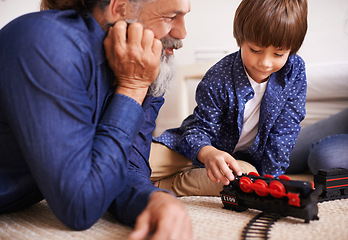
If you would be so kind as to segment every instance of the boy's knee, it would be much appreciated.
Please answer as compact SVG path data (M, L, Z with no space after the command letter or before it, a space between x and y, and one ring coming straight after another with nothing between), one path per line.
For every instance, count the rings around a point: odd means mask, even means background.
M237 160L238 163L243 173L256 172L256 173L258 172L256 168L251 164L245 161L239 160Z

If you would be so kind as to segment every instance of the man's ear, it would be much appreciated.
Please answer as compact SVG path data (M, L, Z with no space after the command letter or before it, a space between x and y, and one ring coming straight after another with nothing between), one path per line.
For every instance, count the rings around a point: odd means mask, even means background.
M116 19L116 21L121 19L125 19L126 15L127 8L127 4L129 4L128 0L110 0L109 9L110 12L114 19Z

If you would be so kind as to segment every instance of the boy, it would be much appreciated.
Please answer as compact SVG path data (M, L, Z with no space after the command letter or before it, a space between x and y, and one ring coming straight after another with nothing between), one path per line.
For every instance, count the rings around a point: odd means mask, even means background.
M296 141L300 128L300 123L305 117L306 81L304 61L296 54L303 42L307 29L307 0L243 0L236 12L234 22L234 36L240 47L239 51L225 57L209 70L197 88L196 97L197 105L193 114L184 120L180 128L167 130L155 140L190 159L195 166L205 167L208 178L215 183L222 183L216 187L206 182L202 184L200 179L191 179L187 182L189 171L203 171L195 169L180 173L180 177L176 174L155 183L162 188L167 188L181 195L197 194L202 195L218 195L222 184L228 185L230 181L234 179L233 172L238 175L251 170L253 165L261 175L268 174L276 176L282 175L289 165L289 155ZM165 165L163 156L158 160L151 156L150 162L152 166L154 181L165 177L164 173L159 174L157 170L158 165ZM190 168L190 164L181 159L184 168ZM153 143L154 151L161 147ZM184 190L185 186L189 186L189 190ZM211 193L211 188L217 189ZM200 176L200 173L192 176Z

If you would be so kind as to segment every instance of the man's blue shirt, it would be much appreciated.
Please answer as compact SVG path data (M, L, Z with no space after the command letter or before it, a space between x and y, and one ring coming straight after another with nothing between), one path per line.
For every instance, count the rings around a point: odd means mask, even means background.
M151 172L148 162L152 134L159 109L164 102L163 98L147 96L142 106L132 99L120 94L114 94L114 77L105 58L103 43L106 33L91 16L82 16L74 11L44 11L23 16L10 23L0 31L0 181L0 212L4 212L19 209L41 199L41 193L57 217L68 226L75 229L84 229L89 227L99 219L108 209L122 221L128 224L133 224L136 217L145 207L152 192L157 190L149 179Z
M247 150L233 153L242 131L245 105L254 95L254 91L245 72L241 57L240 50L225 57L209 70L197 87L196 96L197 107L195 108L194 113L185 119L180 128L170 129L154 140L164 144L176 151L191 159L195 165L204 166L197 158L198 151L208 144L231 154L237 159L247 161L254 165L260 174L270 174L278 176L284 173L289 164L289 155L296 141L300 128L300 122L304 119L305 113L306 89L306 78L304 61L298 55L291 55L282 69L271 75L263 98L261 102L257 136L252 146Z

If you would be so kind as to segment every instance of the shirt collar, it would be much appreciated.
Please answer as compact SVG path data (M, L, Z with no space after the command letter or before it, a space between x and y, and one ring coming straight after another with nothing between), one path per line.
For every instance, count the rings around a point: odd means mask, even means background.
M294 61L295 55L290 55L288 58L287 62L285 64L281 70L282 72L283 70L283 74L286 75L290 72L294 63Z
M103 42L107 34L97 21L96 21L92 15L92 14L88 13L83 16L84 19L89 32L89 38L91 43L92 49L93 54L94 52L95 59L98 64L102 64L106 59L105 54Z
M241 50L239 50L235 59L235 61L233 65L233 71L235 86L240 86L236 88L236 92L240 98L241 97L244 98L252 92L253 92L253 89L250 83L241 58Z

